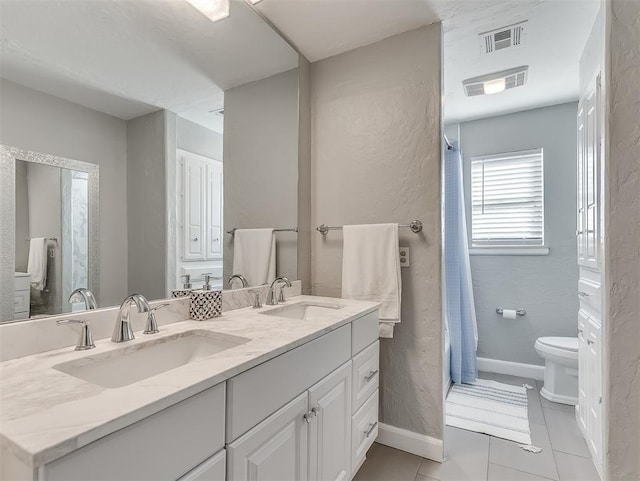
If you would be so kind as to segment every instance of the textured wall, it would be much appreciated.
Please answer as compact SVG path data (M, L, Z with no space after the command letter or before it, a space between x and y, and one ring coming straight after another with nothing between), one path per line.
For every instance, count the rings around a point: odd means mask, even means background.
M608 300L608 311L605 325L608 357L608 410L608 443L606 480L640 480L640 238L640 1L610 0L611 16L609 44L610 68L608 75L609 91L609 153L606 164L607 195L605 200L608 204L605 221L606 229L605 245L606 293Z
M576 336L578 301L575 293L578 280L576 241L576 124L577 102L560 105L468 122L460 124L460 143L464 161L465 189L467 212L471 213L471 189L470 168L472 156L540 148L544 149L545 246L551 249L548 256L497 256L471 255L471 265L479 336L478 357L541 365L545 362L534 350L535 339L542 336ZM528 315L512 320L505 320L495 313L497 307L526 309ZM468 219L469 237L471 230L471 215Z
M224 231L234 228L259 228L263 227L292 228L297 225L298 179L298 68L261 80L230 89L225 92L225 112L223 142L224 194ZM292 280L297 278L297 235L292 232L277 232L277 274L288 276ZM224 279L232 275L233 261L233 238L225 233L224 244Z
M115 305L127 294L127 168L126 123L122 120L22 86L6 80L0 79L0 143L28 150L60 156L100 165L100 253L99 257L100 273L99 282L100 290L98 300L101 306Z
M443 430L441 284L440 278L441 238L440 226L441 100L441 25L434 24L312 64L311 76L312 122L312 226L324 223L334 225L391 222L405 223L418 217L426 224L423 233L417 236L406 229L401 229L401 245L411 247L411 267L402 271L403 290L402 323L395 328L394 338L381 340L381 422L442 439ZM326 239L316 232L312 237L312 285L314 294L339 297L341 293L342 241L341 232L331 232Z
M162 110L127 121L127 147L128 161L127 165L128 239L129 258L128 269L128 284L129 292L142 294L151 300L165 297L166 289L166 253L167 249L166 228L166 214L165 145L166 137L165 118L166 112Z

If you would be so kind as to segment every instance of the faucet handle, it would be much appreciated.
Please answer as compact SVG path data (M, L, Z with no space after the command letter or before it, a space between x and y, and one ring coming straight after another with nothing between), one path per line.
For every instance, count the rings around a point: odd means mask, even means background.
M286 301L285 294L284 290L286 286L285 284L281 284L279 293L278 302L279 303L285 303Z
M253 295L254 295L253 309L258 309L263 307L260 298L260 291L259 289L257 290L253 290L249 292Z
M169 303L163 303L165 304L160 304L149 309L148 313L147 320L143 334L155 334L159 332L157 321L155 314L156 311L165 307L169 306Z
M75 350L80 351L85 350L92 349L96 347L93 340L90 328L88 322L83 320L69 319L62 320L57 320L56 323L58 325L75 324L81 324L81 330Z

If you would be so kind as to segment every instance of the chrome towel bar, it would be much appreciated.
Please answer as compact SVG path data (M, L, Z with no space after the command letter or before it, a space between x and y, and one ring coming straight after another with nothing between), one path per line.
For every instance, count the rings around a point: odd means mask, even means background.
M526 314L526 310L521 308L522 309L517 309L516 312L517 316L525 316ZM503 308L496 308L496 312L498 315L502 315L503 313Z
M298 232L298 228L296 227L294 228L274 229L272 230L275 232ZM236 230L238 230L238 228L234 228L230 230L225 231L228 233L226 234L234 235Z
M413 233L420 233L423 229L423 223L419 220L414 220L407 224L399 224L399 227L410 228ZM330 226L323 224L315 228L316 230L326 237L329 231L334 230L341 230L344 228L341 226Z

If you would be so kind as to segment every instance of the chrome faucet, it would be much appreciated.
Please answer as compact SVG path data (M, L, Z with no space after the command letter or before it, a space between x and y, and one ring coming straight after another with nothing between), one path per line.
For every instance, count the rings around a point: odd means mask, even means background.
M72 303L79 298L80 298L84 301L86 310L90 310L98 308L96 299L93 293L89 289L81 287L74 290L70 295L68 299L68 303Z
M284 283L288 287L293 286L286 276L279 276L272 282L267 295L266 305L276 305L280 302L285 302L286 300L283 293L284 285L281 289L281 294L279 300L276 294L276 288L279 283Z
M239 279L242 283L242 287L244 288L249 287L249 285L245 277L241 274L234 274L228 279L228 283L231 287L233 279Z
M142 294L133 294L126 297L122 303L119 310L111 341L117 343L129 341L135 338L131 324L130 317L130 310L131 304L136 304L139 313L145 312L149 312L150 308L147 300Z
M76 324L81 324L81 332L76 345L75 350L80 351L91 349L96 347L94 343L89 325L86 321L82 320L70 319L56 321L57 325Z

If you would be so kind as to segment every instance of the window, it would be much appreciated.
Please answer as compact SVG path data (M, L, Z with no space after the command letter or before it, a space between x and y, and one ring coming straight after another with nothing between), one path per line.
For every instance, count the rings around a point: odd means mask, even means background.
M472 247L544 246L544 214L543 153L541 149L486 156L473 157L471 163L472 189Z

